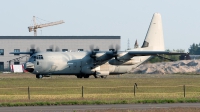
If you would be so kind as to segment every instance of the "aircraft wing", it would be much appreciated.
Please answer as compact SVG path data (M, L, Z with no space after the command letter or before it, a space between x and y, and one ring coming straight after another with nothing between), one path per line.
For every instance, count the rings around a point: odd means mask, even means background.
M185 53L179 53L175 52L161 51L128 51L128 54L134 56L143 56L156 55L154 56L159 55L164 55L162 54L167 55L178 55L187 54Z
M33 52L11 52L8 54L31 54Z

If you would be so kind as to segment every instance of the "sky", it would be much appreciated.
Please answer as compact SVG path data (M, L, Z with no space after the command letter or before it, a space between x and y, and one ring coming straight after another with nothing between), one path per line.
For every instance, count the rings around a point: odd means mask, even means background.
M121 50L127 49L128 38L130 42L130 47L133 48L136 38L140 46L141 46L143 42L153 15L156 12L160 13L162 17L165 46L166 49L184 49L187 53L189 48L193 43L200 44L200 6L200 0L0 0L0 36L34 36L33 32L28 32L28 26L33 25L32 18L34 16L41 19L37 19L38 24L42 23L46 23L47 21L52 22L60 20L64 20L66 22L64 24L38 29L38 36L106 36L121 36Z

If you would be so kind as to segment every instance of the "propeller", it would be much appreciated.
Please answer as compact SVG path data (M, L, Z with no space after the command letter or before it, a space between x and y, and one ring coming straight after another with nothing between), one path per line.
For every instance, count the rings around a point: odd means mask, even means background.
M115 48L117 52L118 51L120 50L120 46L117 44Z
M51 48L52 52L60 52L60 49L57 45L54 50L54 45L50 45L49 48L50 50Z
M109 50L114 50L114 48L113 44L109 46Z
M94 49L94 45L90 45L89 47L90 49L90 53L91 51L90 57L94 59L96 62L96 53Z
M117 61L121 61L117 58L118 56L118 52L120 48L121 47L117 44L115 47L115 49L113 45L111 45L110 44L109 49L114 53L112 54L114 58L115 56L115 58Z
M90 45L89 47L90 51L89 54L91 58L95 61L93 65L93 66L90 67L90 69L93 69L95 65L96 61L96 52L94 48L94 45Z
M100 50L98 46L96 46L96 49Z
M37 52L40 52L40 48L38 46L36 49L34 44L33 44L30 45L30 50L29 50L31 53L31 55Z
M36 52L40 52L40 48L38 46L36 49Z
M92 51L94 50L94 45L90 45L89 47L91 52Z
M49 49L51 49L53 53L54 50L54 46L52 45L51 45L50 44Z
M56 45L55 52L59 52L60 50L61 49L57 46Z
M31 49L35 49L35 45L33 44L31 44L30 47Z

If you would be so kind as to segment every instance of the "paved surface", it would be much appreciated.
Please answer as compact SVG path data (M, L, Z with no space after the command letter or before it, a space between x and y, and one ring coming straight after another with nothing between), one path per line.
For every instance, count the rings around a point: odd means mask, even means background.
M143 109L160 108L165 108L182 107L193 107L200 108L200 103L176 103L172 104L124 104L106 105L74 105L56 106L36 106L18 107L0 107L0 112L72 112L78 110L96 110L113 109Z

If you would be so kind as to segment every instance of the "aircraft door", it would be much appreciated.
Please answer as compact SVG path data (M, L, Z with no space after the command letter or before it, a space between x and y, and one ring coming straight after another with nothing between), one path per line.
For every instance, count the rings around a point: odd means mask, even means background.
M42 65L41 67L42 63L42 62L38 60L37 59L34 63L35 67L35 70L38 70L35 72L41 73L42 71Z
M35 69L38 74L41 73L42 73L43 69L42 64L43 60L43 56L41 55L37 55L36 57L35 55L34 61L34 65Z

